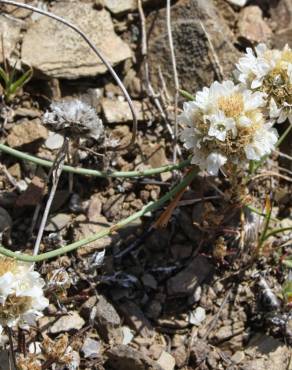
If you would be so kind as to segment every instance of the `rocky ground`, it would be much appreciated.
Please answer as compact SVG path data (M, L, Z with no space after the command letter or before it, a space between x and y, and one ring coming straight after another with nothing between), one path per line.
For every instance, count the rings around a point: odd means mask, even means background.
M182 369L291 370L292 318L281 291L289 273L281 264L281 257L291 249L291 232L287 231L269 239L257 259L251 258L261 229L260 217L248 211L242 226L238 209L232 201L232 190L228 179L207 177L199 174L176 208L166 228L154 229L150 227L159 217L161 210L134 221L125 229L80 248L76 252L36 265L47 283L46 294L51 303L38 325L27 332L13 333L18 354L24 351L32 358L37 350L42 351L43 369L68 369L165 370ZM132 97L138 118L138 133L135 145L129 150L110 151L105 148L104 142L81 141L75 166L111 171L143 170L172 163L173 154L171 130L174 119L174 102L175 88L167 30L165 0L142 0L143 12L135 0L55 1L25 1L52 12L80 26L115 68ZM53 161L64 139L42 125L42 117L52 101L78 98L94 107L104 122L107 146L130 144L132 128L131 112L120 90L106 69L77 34L63 25L28 10L2 5L0 11L0 30L2 41L1 65L6 61L17 69L33 67L33 77L8 104L3 101L1 107L1 141L11 147ZM180 87L192 93L222 76L228 78L239 55L248 46L263 42L273 47L281 47L292 40L292 0L181 0L172 2L171 21ZM155 201L168 190L182 173L165 173L154 177L125 179L106 179L74 175L72 192L68 174L62 174L46 226L41 251L47 251L83 238L106 228L139 210L150 201ZM11 249L31 253L37 232L31 229L35 207L44 208L50 186L47 182L49 170L1 152L0 193L0 226L3 244ZM291 134L250 183L249 201L257 208L263 209L267 193L272 197L274 227L291 226ZM2 350L0 368L6 370L8 352ZM180 145L178 152L178 160L188 156ZM147 36L147 51L143 40L143 26ZM57 352L53 362L47 353ZM65 352L70 350L72 355L69 362ZM35 369L31 363L21 369ZM179 108L185 98L179 97Z

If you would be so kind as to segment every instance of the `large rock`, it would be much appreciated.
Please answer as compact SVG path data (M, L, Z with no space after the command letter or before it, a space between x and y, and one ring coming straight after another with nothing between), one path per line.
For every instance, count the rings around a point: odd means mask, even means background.
M71 79L88 76L94 76L98 74L106 72L107 68L102 63L90 49L77 33L60 23L44 17L31 25L24 37L22 48L22 57L23 61L48 76L60 78L66 78ZM131 51L128 45L124 42L115 34L113 24L109 13L105 10L95 10L90 4L77 2L60 2L55 4L51 9L52 12L70 21L79 26L92 41L95 46L102 52L112 65L114 65L131 57Z
M272 20L277 24L276 32L273 39L273 46L276 48L281 48L287 44L291 46L292 32L292 4L291 0L283 0L279 1L273 0L270 5L271 5L270 11Z
M272 35L272 31L266 21L264 20L262 10L257 6L247 6L241 10L238 23L239 36L252 42L266 42L270 39Z
M8 145L13 148L24 148L28 149L29 148L35 151L37 151L39 145L37 144L42 144L44 140L48 138L48 130L41 124L39 119L28 121L23 121L22 123L14 125L6 139Z
M171 8L171 20L173 39L177 65L177 69L181 88L193 93L199 88L209 84L213 81L218 78L214 61L214 56L210 47L206 34L202 28L202 24L207 32L226 76L234 69L234 63L237 59L238 54L232 43L232 36L230 31L214 5L213 1L197 0L181 0ZM174 83L169 45L166 24L165 8L161 10L150 13L147 19L147 25L150 32L149 36L149 65L151 69L151 81L157 89L161 84L158 73L158 68L160 67L167 83L168 87L173 88Z
M0 37L1 39L3 35L3 40L5 57L8 58L10 57L15 48L17 43L20 39L20 35L22 24L24 22L3 16L5 15L0 15ZM3 59L2 44L0 44L0 63L3 63Z

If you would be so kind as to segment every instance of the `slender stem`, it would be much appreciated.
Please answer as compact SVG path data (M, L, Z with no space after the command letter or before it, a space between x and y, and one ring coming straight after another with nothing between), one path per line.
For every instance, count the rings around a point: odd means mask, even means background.
M18 368L17 365L15 354L14 350L13 343L12 329L10 327L6 326L5 328L8 335L9 342L10 354L13 365L15 368L16 369Z
M74 31L78 33L89 46L96 55L105 65L120 88L123 93L130 108L132 114L133 120L133 128L132 137L130 143L126 146L122 148L121 147L115 148L111 148L112 150L123 149L127 148L131 146L135 143L137 132L138 125L134 106L132 101L124 85L112 67L110 63L99 50L98 50L90 39L74 24L54 14L44 10L38 8L33 6L8 0L0 0L0 3L7 4L26 9L30 10L53 19L61 23L70 28Z
M160 199L154 202L149 203L139 211L119 222L115 225L107 229L97 233L91 236L81 240L57 249L52 251L40 254L41 255L33 256L17 252L14 252L0 245L0 253L8 257L14 258L18 260L29 262L37 262L42 261L59 256L77 249L83 246L113 233L122 228L131 222L144 215L149 212L153 212L178 193L182 189L186 187L193 179L197 173L197 169L193 168L183 179L179 184L174 187Z
M63 165L66 155L68 151L68 145L69 139L65 137L64 142L60 150L54 163L55 167L52 172L52 187L46 205L41 222L38 233L34 248L33 255L37 255L39 251L40 245L44 230L48 217L51 206L56 192L59 181L62 171Z
M292 230L292 227L285 227L281 228L272 230L268 233L267 232L264 238L264 240L266 240L271 236L278 234L282 232L288 231Z
M247 208L252 212L258 214L258 215L266 218L267 216L267 214L254 207L250 205L245 205L246 209ZM280 221L279 219L274 217L270 217L270 220L275 221Z
M167 28L168 37L170 50L171 54L171 58L175 88L174 107L174 127L173 131L174 135L173 146L173 163L175 163L177 158L177 153L178 131L177 111L178 107L179 87L179 82L176 63L176 59L174 49L174 48L171 25L171 0L167 0L166 8Z
M150 176L162 173L180 169L187 167L190 163L190 159L189 159L174 165L168 165L161 167L154 168L142 171L112 171L114 172L106 171L100 171L91 169L81 168L76 168L66 165L63 167L63 171L80 175L85 175L97 177L109 177L122 178L141 177ZM13 156L17 158L31 162L39 165L45 167L53 167L53 162L30 155L9 147L3 144L0 144L0 151L4 152Z

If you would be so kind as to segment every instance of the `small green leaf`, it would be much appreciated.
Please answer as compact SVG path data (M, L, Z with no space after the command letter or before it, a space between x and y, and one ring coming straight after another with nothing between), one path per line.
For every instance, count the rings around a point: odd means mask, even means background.
M289 268L292 268L292 258L289 259L288 257L286 260L285 258L282 262L283 264Z
M9 77L4 70L4 68L3 70L0 66L0 76L3 80L5 84L4 88L5 87L6 89L9 84Z
M186 91L181 89L179 89L180 94L188 100L191 101L195 100L195 97L193 95Z
M30 69L24 73L19 79L14 82L10 84L9 88L9 92L12 96L13 95L17 92L17 90L23 86L28 82L32 75L32 70Z

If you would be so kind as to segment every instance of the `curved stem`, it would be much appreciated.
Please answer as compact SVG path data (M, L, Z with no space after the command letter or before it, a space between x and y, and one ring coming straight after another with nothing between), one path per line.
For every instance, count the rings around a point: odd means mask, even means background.
M142 171L112 171L114 172L106 171L100 171L91 169L81 168L77 168L65 165L63 168L63 171L80 175L86 175L96 177L101 177L124 178L139 177L150 176L162 173L180 169L187 167L190 163L190 159L186 160L174 165L168 165L160 167L150 169ZM53 162L30 155L9 147L3 144L0 144L0 151L4 152L13 156L20 159L31 162L44 167L53 167Z
M114 79L117 83L126 99L131 111L133 119L133 128L132 137L130 142L127 146L123 147L113 148L109 148L112 150L123 149L128 148L134 144L136 139L138 125L134 106L130 97L124 85L112 67L109 62L102 53L98 50L90 39L74 24L54 14L49 12L27 4L19 3L14 1L8 0L0 0L0 3L7 4L21 8L27 9L40 14L46 16L59 22L65 25L73 30L80 35L93 51L96 55L105 65L111 74Z
M270 237L274 235L276 235L282 232L289 231L291 231L292 229L292 227L285 227L281 228L272 230L268 233L265 235L264 240L264 241L268 239Z
M0 253L8 257L14 258L18 260L29 262L38 262L53 258L59 256L77 249L83 246L108 235L110 235L128 224L133 221L149 212L153 212L160 207L191 182L197 173L197 169L193 168L184 178L179 184L174 187L167 193L163 197L156 201L148 204L139 211L119 222L115 225L107 229L97 233L91 236L81 240L57 249L52 251L33 256L26 254L11 251L0 245Z

